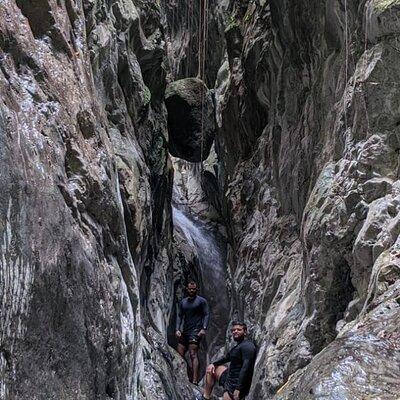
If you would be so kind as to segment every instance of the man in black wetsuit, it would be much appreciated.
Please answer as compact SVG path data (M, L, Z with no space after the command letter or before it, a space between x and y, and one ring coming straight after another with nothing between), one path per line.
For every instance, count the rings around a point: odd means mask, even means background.
M207 301L202 297L197 295L198 290L196 282L188 282L187 289L188 297L187 297L180 301L176 324L176 336L178 339L178 352L183 358L187 350L189 350L193 373L192 382L197 385L199 380L199 369L198 350L201 339L205 336L209 321L209 309Z
M247 327L245 323L241 322L233 322L231 331L233 338L237 344L223 357L209 365L207 368L203 399L209 400L216 381L224 388L223 400L239 400L244 398L248 393L250 389L256 355L256 350L255 346L251 341L246 339L247 333ZM229 369L222 364L230 362Z

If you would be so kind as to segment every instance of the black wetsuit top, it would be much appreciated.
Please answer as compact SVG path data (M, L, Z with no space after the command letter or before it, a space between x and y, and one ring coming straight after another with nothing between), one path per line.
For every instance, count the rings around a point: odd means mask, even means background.
M256 354L256 346L249 340L243 340L232 348L226 356L212 363L217 366L230 362L230 365L227 374L226 380L224 384L225 389L232 393L236 390L239 390L241 397L249 393L251 384Z
M179 306L176 324L176 330L181 331L185 335L197 334L201 329L207 329L209 321L209 309L207 301L201 296L197 296L192 299L188 297L184 298L179 304Z

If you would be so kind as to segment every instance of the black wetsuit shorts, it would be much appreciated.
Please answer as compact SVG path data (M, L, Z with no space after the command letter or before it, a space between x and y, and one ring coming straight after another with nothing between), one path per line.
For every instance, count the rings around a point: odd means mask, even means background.
M235 388L230 385L228 381L228 369L226 369L221 375L218 382L219 384L219 386L223 387L224 391L224 393L226 392L230 396L232 400L234 399L233 395ZM244 399L245 397L246 396L241 394L240 397L240 399Z
M192 330L188 332L183 332L181 337L179 338L178 342L188 348L189 344L194 344L199 345L201 341L201 337L198 336L199 330Z

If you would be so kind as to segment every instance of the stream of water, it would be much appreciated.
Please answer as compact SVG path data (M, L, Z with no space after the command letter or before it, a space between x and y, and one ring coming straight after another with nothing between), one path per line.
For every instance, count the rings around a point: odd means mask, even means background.
M211 318L206 341L208 358L212 358L219 349L225 343L225 335L229 317L230 305L226 285L226 248L221 236L217 231L212 229L204 222L195 218L186 209L179 209L173 205L173 218L174 226L178 233L183 237L192 249L197 258L199 271L201 278L200 286L202 295L206 298L209 304L211 313Z

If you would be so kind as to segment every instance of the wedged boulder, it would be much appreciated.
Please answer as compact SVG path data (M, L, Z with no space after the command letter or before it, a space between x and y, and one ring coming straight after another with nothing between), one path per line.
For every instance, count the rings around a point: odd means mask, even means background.
M188 78L176 81L168 85L165 96L165 102L168 112L169 150L172 155L186 160L190 162L199 162L208 158L215 135L216 128L214 106L211 92L207 88L201 79L194 78Z

